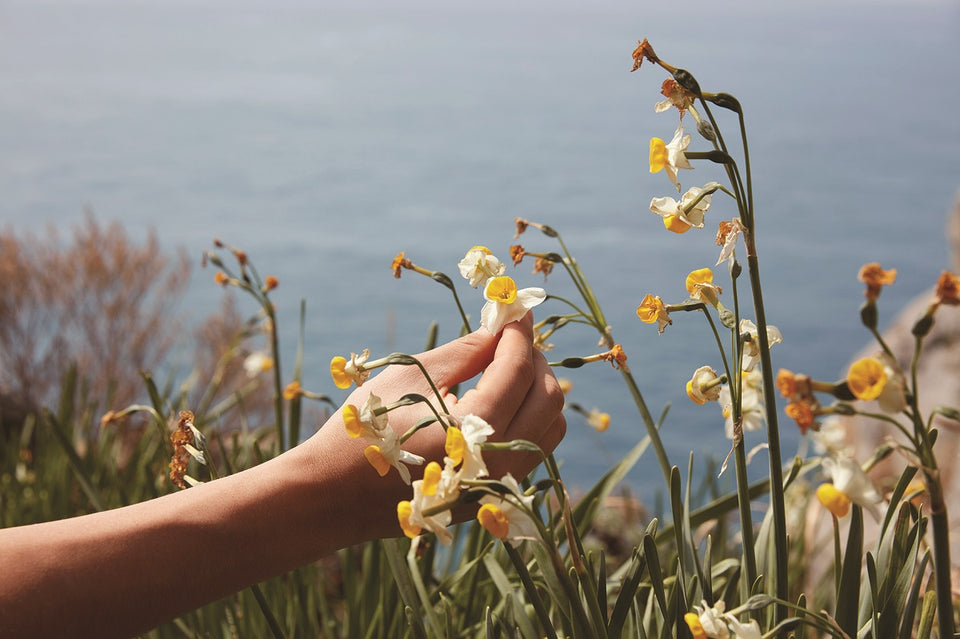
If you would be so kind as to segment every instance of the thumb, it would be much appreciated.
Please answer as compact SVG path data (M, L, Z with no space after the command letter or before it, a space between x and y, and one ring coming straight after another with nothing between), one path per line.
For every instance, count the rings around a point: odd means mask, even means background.
M474 332L416 356L428 372L438 388L444 391L457 384L476 376L486 368L493 358L501 335L491 334L485 327L481 327Z

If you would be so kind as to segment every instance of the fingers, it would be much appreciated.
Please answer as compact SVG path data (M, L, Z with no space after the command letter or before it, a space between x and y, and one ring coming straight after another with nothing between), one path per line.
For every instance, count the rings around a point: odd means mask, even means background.
M504 433L527 396L536 374L534 361L532 316L528 313L522 320L509 324L504 328L493 358L474 389L468 392L459 403L461 413L470 412L482 417L500 433Z
M493 359L498 343L498 337L482 327L472 333L433 349L417 355L417 357L430 374L437 387L444 391L457 384L473 377L483 371Z

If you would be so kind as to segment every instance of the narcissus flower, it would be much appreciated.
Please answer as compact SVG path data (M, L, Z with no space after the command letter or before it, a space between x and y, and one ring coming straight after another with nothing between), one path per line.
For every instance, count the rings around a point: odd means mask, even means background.
M345 358L341 356L337 356L331 359L330 369L333 380L335 384L338 388L345 389L350 387L351 383L355 383L359 387L368 378L370 374L368 370L364 369L363 365L369 357L369 349L365 349L361 354L352 353L349 361Z
M645 323L657 323L659 333L662 334L667 326L673 324L660 297L647 294L636 311L639 318Z
M893 284L896 280L897 269L883 270L879 263L870 263L862 266L858 274L858 279L866 284L866 289L864 295L867 300L871 301L875 301L879 296L883 286Z
M750 319L742 319L740 323L740 331L741 335L749 335L750 341L743 341L743 355L742 368L745 370L753 370L760 359L759 339L757 326ZM776 326L768 325L766 331L768 344L771 348L775 344L782 343L783 339L781 331Z
M481 310L481 323L491 334L496 334L508 323L519 320L532 308L543 302L546 298L546 292L541 288L532 287L518 290L513 279L507 276L500 276L489 279L484 290L484 296L487 301Z
M872 357L867 357L854 362L849 368L846 380L850 390L858 399L867 400L877 399L883 391L888 379L885 368L880 361Z
M725 603L721 599L712 607L708 606L706 601L701 601L701 605L694 605L695 613L687 613L684 618L695 637L703 637L711 639L729 639L730 635L724 620Z
M449 546L452 542L452 534L445 528L452 522L452 516L448 507L455 504L459 493L459 486L453 466L452 461L448 459L438 479L431 471L428 483L428 477L412 482L413 494L412 499L399 502L397 508L398 521L406 537L414 538L425 529L434 533L442 544ZM425 513L438 508L438 512L431 514Z
M700 406L708 401L718 401L720 394L720 384L714 383L718 378L716 372L709 366L702 366L697 369L690 380L686 383L686 390L689 398Z
M501 276L505 270L505 265L491 253L489 249L483 246L475 246L468 250L464 258L459 262L458 267L462 276L468 280L471 287L475 288L486 283L491 278Z
M274 364L274 359L264 352L259 351L250 354L245 359L243 364L246 374L252 379L261 373L271 370Z
M459 471L459 478L464 479L474 479L487 476L489 472L483 459L481 446L490 435L494 434L494 429L483 419L474 415L468 415L461 419L460 428L450 426L447 430L445 449L447 455L453 462L454 466L462 464Z
M762 639L762 633L758 623L755 619L751 619L747 624L743 624L733 615L728 614L723 617L732 630L736 639Z
M817 491L817 495L822 504L838 517L843 517L849 509L849 502L856 503L872 514L876 520L880 521L880 512L877 505L882 499L869 478L854 459L846 456L828 456L822 460L822 468L831 478L831 482L821 485Z
M514 542L526 539L537 539L539 535L536 526L527 511L533 509L534 495L526 496L512 475L508 474L501 478L500 482L508 489L508 494L503 496L486 495L480 499L481 506L477 515L478 521L494 536L506 542ZM522 509L519 504L523 505Z
M704 189L693 187L684 194L679 202L671 197L652 198L649 210L663 218L664 227L675 233L684 233L692 227L703 228L706 211L711 207L712 192L704 194Z
M906 409L907 405L905 377L898 364L887 353L882 353L877 357L883 366L887 381L877 399L879 406L883 412L893 414L898 413Z
M358 409L355 405L348 404L343 407L341 415L347 434L352 438L362 437L371 443L364 451L364 455L380 476L385 476L391 467L395 467L405 483L410 484L411 477L407 465L421 465L425 460L419 456L402 450L399 437L389 425L387 413L382 410L382 402L376 395L370 394L362 407Z
M693 169L686 157L685 152L690 143L691 137L688 133L685 136L682 124L676 130L673 138L669 144L658 138L652 138L650 144L650 152L649 156L651 173L656 173L661 170L665 170L670 180L676 187L679 193L681 189L678 179L678 169Z
M718 296L722 292L721 288L713 283L713 274L711 269L707 268L703 268L691 272L686 279L686 288L691 297L695 299L711 305L716 308L719 302Z

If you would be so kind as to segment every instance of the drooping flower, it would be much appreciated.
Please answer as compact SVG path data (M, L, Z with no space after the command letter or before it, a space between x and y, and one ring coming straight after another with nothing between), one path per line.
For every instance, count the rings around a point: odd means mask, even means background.
M866 284L866 289L864 293L865 298L870 301L875 301L879 296L883 286L893 284L895 281L897 272L896 269L884 270L879 263L870 263L862 266L858 274L858 279Z
M473 414L462 417L459 428L450 426L447 430L445 449L447 456L452 460L454 465L462 465L457 475L462 479L475 479L487 476L489 472L483 459L481 446L494 431L493 427L481 418Z
M665 96L666 100L659 102L655 105L655 112L659 113L667 110L673 107L677 108L682 118L686 110L692 106L696 96L691 92L683 87L672 78L668 78L663 83L661 87L661 94Z
M406 537L414 538L425 529L434 533L442 544L450 546L453 536L446 528L452 521L452 515L448 507L455 504L459 491L459 482L451 460L447 459L439 478L431 477L428 484L427 478L414 481L412 485L413 493L411 499L399 502L397 508L398 521ZM434 509L439 509L435 514L425 514Z
M486 283L489 279L501 276L505 270L505 265L491 253L489 249L483 246L475 246L468 250L465 257L457 264L461 275L468 280L471 287L475 288Z
M882 499L870 479L863 471L858 463L850 456L826 456L822 461L823 470L831 477L831 482L821 485L816 492L819 500L839 518L844 516L849 508L849 502L856 503L868 511L879 521L880 513L877 505ZM843 497L848 501L845 509Z
M401 276L401 270L404 268L411 269L412 265L411 261L405 257L405 252L399 252L393 259L390 267L393 272L395 278L399 279Z
M848 370L846 381L849 388L853 395L862 400L870 400L877 399L883 391L888 379L885 368L881 362L873 357L866 357L853 363Z
M801 434L805 434L815 423L815 416L814 409L807 402L794 400L788 403L785 409L785 413L795 421L800 429Z
M649 210L663 218L664 227L675 233L684 233L692 227L700 229L704 226L705 213L711 207L712 191L703 195L704 189L692 187L681 198L679 202L671 197L652 198Z
M701 601L701 605L693 605L696 612L697 621L703 634L701 636L711 639L729 639L730 635L724 619L725 604L723 600L718 600L713 607L708 606L706 601ZM687 619L691 613L687 613L684 618L693 632L692 619Z
M350 387L351 383L355 383L359 387L367 380L370 374L363 366L369 357L369 349L365 349L361 354L352 353L349 361L345 358L341 356L336 356L331 360L330 369L333 380L335 384L338 388L345 389Z
M749 335L750 341L744 340L743 345L743 355L742 368L745 370L753 370L760 360L760 354L758 330L754 322L748 319L742 319L740 323L740 331L741 335ZM782 343L783 339L781 331L776 326L768 325L766 331L768 344L771 348L775 344Z
M721 221L718 226L718 231L715 239L716 245L723 247L715 266L732 257L734 253L738 238L746 230L739 217L729 221Z
M244 370L249 378L253 378L264 372L271 370L274 364L274 360L266 352L258 351L247 356L243 362Z
M638 40L638 45L632 54L634 62L631 72L640 68L644 59L647 59L654 63L658 63L658 57L645 37L642 41Z
M507 474L501 478L500 482L508 489L508 494L501 496L486 495L480 499L481 507L478 512L478 521L494 536L506 542L514 542L526 539L537 539L539 535L536 526L528 512L533 508L534 496L525 494L511 474ZM517 504L523 504L522 508Z
M657 323L659 333L662 334L667 326L673 324L660 297L647 294L638 307L636 311L638 317L645 323Z
M402 450L399 437L389 425L387 412L382 410L382 403L379 397L371 393L361 408L348 403L342 408L341 417L347 434L352 438L362 437L370 443L364 451L364 455L380 476L385 476L391 467L395 467L405 483L410 484L411 477L407 465L422 465L425 460L419 456Z
M719 399L721 389L720 384L712 383L719 378L713 368L709 366L702 366L697 369L690 380L686 383L686 390L689 398L700 406L708 401L715 401Z
M711 269L707 268L703 268L691 272L686 279L686 289L693 299L698 300L716 307L719 302L718 296L722 293L722 289L713 283L713 274Z
M507 276L499 276L488 279L484 292L484 296L487 301L481 310L481 323L491 334L496 334L508 323L519 320L532 308L543 302L546 298L546 292L541 288L532 287L518 290L513 279Z
M693 169L686 157L685 152L690 143L691 138L689 134L684 134L682 122L676 131L669 145L659 138L652 138L650 144L650 173L656 173L664 169L670 180L676 186L678 193L681 190L677 174L679 169Z

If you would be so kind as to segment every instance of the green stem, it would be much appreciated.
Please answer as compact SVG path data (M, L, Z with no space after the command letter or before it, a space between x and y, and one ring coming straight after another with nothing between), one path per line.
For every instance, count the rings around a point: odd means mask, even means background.
M525 563L517 551L509 542L505 542L503 546L514 565L530 601L541 623L541 625L547 637L555 639L557 636L552 621L527 568Z
M734 449L736 474L738 505L742 537L744 570L746 578L740 591L748 595L757 578L757 568L752 519L750 508L749 481L747 474L746 463L745 446L742 438ZM747 596L743 596L744 601Z
M638 387L632 375L628 370L621 368L620 372L640 413L658 461L668 491L670 486L671 467L656 424L653 419Z
M752 233L747 233L744 238L747 246L748 266L756 319L763 384L764 406L766 414L768 443L770 482L770 506L772 510L773 536L776 562L774 578L776 596L780 599L788 600L789 590L787 564L788 556L781 451L776 405L775 385L773 377L767 326L760 282L759 267ZM778 623L784 619L786 610L783 606L778 604L775 609L775 619Z

